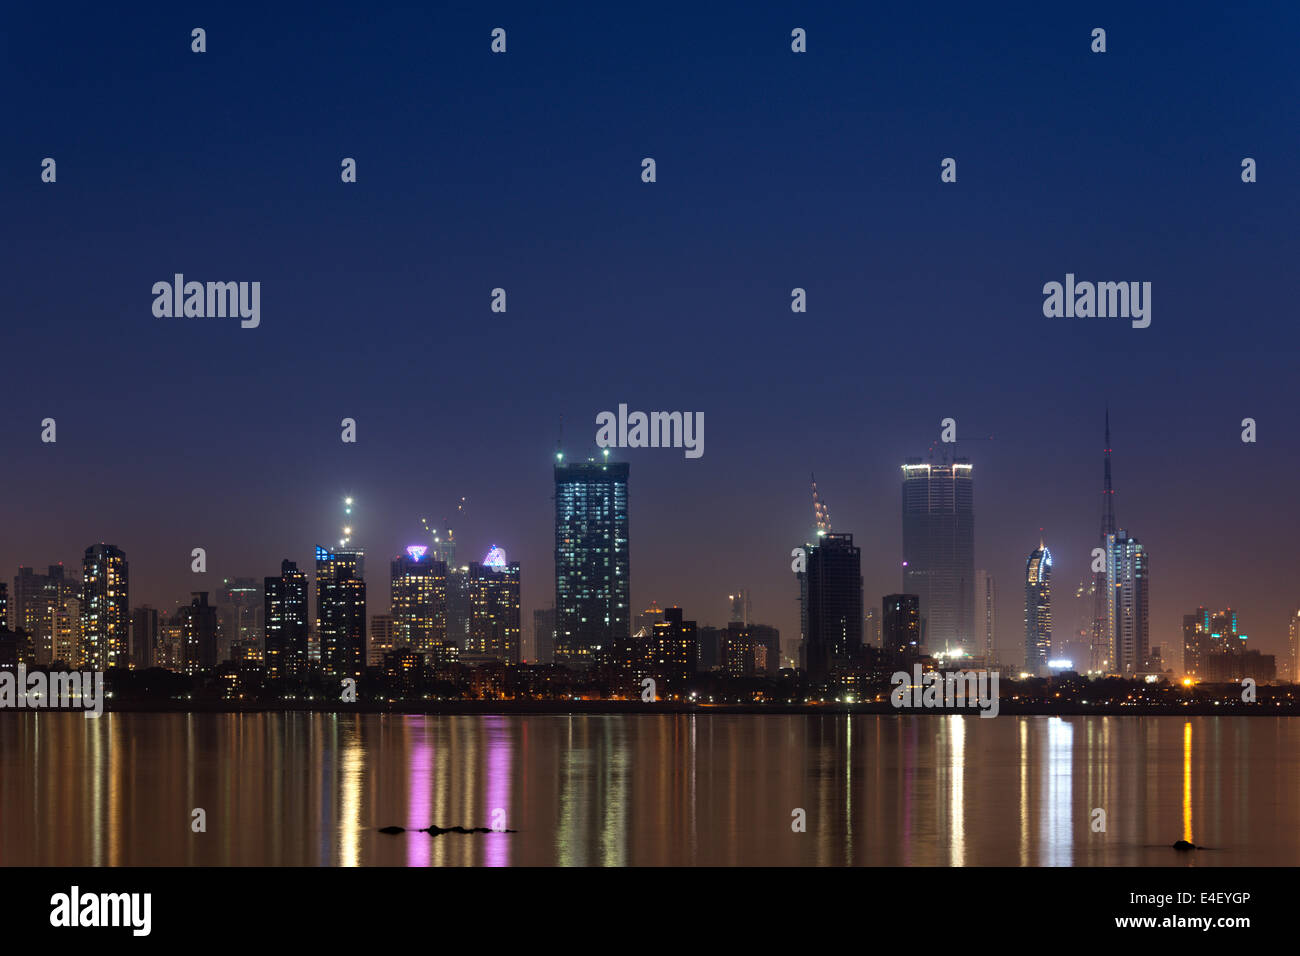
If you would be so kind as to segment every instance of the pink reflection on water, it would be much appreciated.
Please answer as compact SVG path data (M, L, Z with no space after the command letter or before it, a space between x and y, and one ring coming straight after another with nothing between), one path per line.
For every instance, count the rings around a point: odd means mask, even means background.
M417 725L417 738L411 745L409 777L407 829L413 829L428 826L432 821L428 819L431 799L434 756L434 749L425 731L422 719ZM424 834L407 834L407 866L426 867L430 865L430 853L433 841Z
M493 826L492 816L499 808L505 811L504 827L511 828L512 819L509 805L511 760L510 735L506 720L498 716L486 717L488 737L487 795L486 808L488 816L487 826ZM482 835L485 842L485 865L498 867L510 865L509 833L490 833Z

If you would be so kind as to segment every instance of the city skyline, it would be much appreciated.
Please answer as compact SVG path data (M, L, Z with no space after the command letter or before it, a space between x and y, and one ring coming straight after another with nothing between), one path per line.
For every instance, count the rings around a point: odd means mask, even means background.
M1283 676L1291 654L1290 627L1295 611L1294 606L1285 610L1281 623L1271 628L1259 610L1232 596L1235 592L1231 585L1223 586L1223 592L1229 596L1220 601L1207 600L1199 596L1192 597L1196 605L1231 606L1244 609L1250 622L1251 648L1275 656L1279 663L1279 676ZM694 604L663 592L665 588L643 582L637 575L632 575L632 594L649 594L653 596L643 600L646 607L652 604L684 607L705 626L727 624L728 616L727 608L734 603L734 594L727 593L719 574L716 588L712 587L714 577L693 584L697 595L703 587L705 595L712 595L716 591L720 596L711 607L701 603ZM144 600L138 597L141 585L138 573L133 570L131 574L132 583L130 607L126 609L128 618L135 610L146 606L165 612L169 610L182 610L190 604L194 594L200 591L217 592L221 584L233 580L257 580L210 571L205 574L192 574L188 589L173 594L170 600ZM783 647L790 651L789 658L796 659L800 621L798 604L799 582L794 574L785 582L795 606L791 620L781 620L782 595L759 590L758 612L754 614L754 620L761 620L778 628L783 637ZM1015 606L1007 607L1009 598L1002 592L995 607L997 653L1004 666L1018 666L1022 663L1024 635L1012 633L1007 621L1020 622L1024 620L1024 606L1021 600L1015 598ZM1078 649L1078 636L1071 633L1064 621L1074 619L1083 609L1079 598L1071 599L1069 591L1064 586L1070 579L1054 565L1053 574L1055 582L1063 586L1054 589L1052 613L1057 625L1054 632L1052 656L1061 658L1064 648L1072 646ZM1155 621L1148 621L1148 632L1145 637L1145 654L1162 647L1164 666L1180 672L1184 606L1178 615L1179 626L1176 633L1161 633ZM1132 539L1122 537L1128 534L1127 530L1117 529L1119 533L1113 538L1112 557L1106 575L1114 575L1125 567L1123 556L1127 553L1130 567L1136 551L1143 575L1142 588L1138 594L1144 602L1149 599L1145 579L1148 559L1145 546ZM535 579L554 580L549 572L554 566L550 561L521 575L525 586L521 588L517 579L515 588L531 597L520 602L520 622L532 620L536 612L551 607L544 596L539 596ZM394 563L412 561L412 550L433 549L430 554L445 552L447 545L444 539L448 530L440 524L435 528L429 529L426 522L419 532L415 532L415 540L424 540L424 544L404 546L394 559ZM368 601L364 601L365 615L364 634L368 642L370 634L370 620L376 615L392 615L388 581L380 582L377 592L372 581ZM350 494L345 498L348 524L347 531L368 540L364 523L364 504L360 495ZM886 596L896 593L896 589L890 589L876 595L864 572L864 585L862 599L864 614L867 608L879 613ZM518 624L520 653L528 660L536 660L537 651L533 643L533 628L526 627ZM805 537L815 537L815 524L819 515L827 512L826 496L822 495L806 507L807 527L814 530ZM628 461L614 462L603 456L587 460L596 468L614 466L623 468L623 482L627 482ZM506 552L497 545L495 536L491 545L485 547L484 560L490 562L504 557ZM862 565L865 569L874 560L879 567L881 555L869 546L862 548ZM631 528L637 528L637 506L633 503L628 506ZM364 554L367 549L358 543L347 550L337 546L332 550L341 553L345 551ZM631 544L632 563L635 567L639 540L634 531ZM318 618L318 598L314 596L311 605L311 621L314 626ZM1089 669L1082 654L1076 652L1075 668L1081 671ZM1110 483L1110 450L1108 445L1105 457L1106 486ZM928 640L924 643L927 653L944 650ZM1154 588L1157 596L1164 584L1164 574L1160 573ZM982 652L983 634L977 629L978 645L970 653ZM330 550L316 544L313 549L318 563L322 552ZM1113 502L1115 492L1102 492L1102 502ZM915 468L916 457L912 456L904 466L905 476L909 467ZM1104 515L1103 528L1113 526L1113 516ZM633 597L630 619L642 599ZM20 565L17 570L21 573L31 573L31 565ZM457 531L455 539L463 543L466 537L465 532ZM314 592L318 589L317 576L312 576L310 580ZM566 462L564 466L565 471L575 464L583 467L587 464ZM1090 575L1078 574L1079 579L1086 585ZM9 597L10 607L14 605L17 596L13 593ZM1025 566L1021 564L1018 576L1023 578ZM16 592L21 585L18 580L13 580ZM985 549L977 546L977 555L985 553ZM128 564L132 564L131 551L127 551ZM1059 552L1052 548L1054 563ZM653 516L646 516L649 524L653 526ZM468 568L477 562L466 562L463 567ZM851 507L845 507L840 513L851 512ZM1109 414L1107 416L1107 436L1110 428ZM1138 654L1134 648L1129 655ZM978 582L982 579L977 575L974 580ZM442 543L434 543L435 536ZM532 584L531 594L526 588ZM353 516L353 507L359 511ZM1093 560L1091 552L1086 558ZM156 586L151 591L158 594ZM788 561L781 566L788 568ZM191 555L185 554L186 562ZM634 503L637 496L631 495ZM981 570L980 575L989 574ZM922 610L922 621L926 618ZM521 562L515 562L517 568Z

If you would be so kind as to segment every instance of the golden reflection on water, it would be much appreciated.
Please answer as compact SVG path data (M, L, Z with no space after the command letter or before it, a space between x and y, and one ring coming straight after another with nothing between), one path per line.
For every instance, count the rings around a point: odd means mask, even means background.
M1192 738L1193 732L1192 723L1189 719L1184 725L1183 740L1183 834L1182 839L1193 843L1192 816Z
M778 715L442 716L290 714L109 714L95 721L64 713L0 713L0 865L487 865L1166 865L1188 862L1168 848L1178 838L1217 847L1196 865L1295 865L1300 859L1300 721L1283 718L1201 717L1187 718ZM501 817L512 833L384 835L378 827L490 827ZM194 808L207 811L206 833L190 829ZM791 828L794 811L806 812L806 833ZM1096 809L1105 810L1105 831L1091 829Z

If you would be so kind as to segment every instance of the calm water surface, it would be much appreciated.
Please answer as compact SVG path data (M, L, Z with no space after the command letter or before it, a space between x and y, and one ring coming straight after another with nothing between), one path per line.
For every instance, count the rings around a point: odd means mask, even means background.
M1300 855L1300 718L810 716L718 715L480 716L108 714L96 721L71 713L0 713L0 865L1075 865L1296 865ZM488 826L497 807L513 834L380 835L379 826ZM1167 846L1179 838L1215 849L1183 856ZM191 833L191 810L206 809L207 832ZM790 829L795 808L806 811L807 833ZM1105 833L1092 832L1093 808L1105 810Z

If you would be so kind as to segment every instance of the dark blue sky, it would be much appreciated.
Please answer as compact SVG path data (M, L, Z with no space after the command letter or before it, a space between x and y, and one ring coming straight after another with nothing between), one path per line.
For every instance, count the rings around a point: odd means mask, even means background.
M1300 605L1294 477L1300 462L1293 382L1300 133L1295 9L1279 4L1221 10L1182 2L1133 11L1128 4L1013 5L1000 10L769 4L578 8L470 4L379 13L351 4L231 13L220 5L16 7L1 38L7 103L0 177L4 210L4 518L0 568L75 561L92 540L117 542L131 559L133 602L165 606L228 575L263 576L336 536L341 495L357 496L356 542L368 550L373 611L387 610L387 558L468 495L459 533L468 559L499 543L523 568L525 613L551 602L551 464L561 417L570 458L591 451L596 413L618 408L704 411L706 455L630 450L633 602L679 603L698 621L724 622L728 590L750 585L757 617L798 633L789 551L811 527L808 473L815 470L836 526L862 544L868 604L900 586L899 463L926 451L949 416L976 473L977 565L993 570L1001 589L999 641L1013 659L1023 646L1023 569L1042 526L1058 561L1058 632L1074 616L1063 585L1083 578L1098 529L1102 409L1112 407L1118 520L1151 550L1154 644L1181 640L1181 615L1198 604L1233 605L1264 650L1282 652L1288 611ZM1081 279L1153 282L1152 327L1137 331L1120 319L1044 319L1041 287L1070 271ZM178 271L195 280L260 280L262 327L243 331L236 320L154 318L150 288ZM193 546L209 550L207 580L188 571ZM58 419L58 445L40 444L40 420ZM358 420L359 444L339 442L341 418ZM808 315L790 313L792 287L808 289ZM939 161L957 158L958 183L940 184ZM339 182L342 157L358 159L358 183ZM1259 443L1241 443L1241 418L1258 419ZM808 30L808 54L789 51L793 27ZM495 26L508 30L508 53L488 52ZM58 183L39 182L43 157L58 160ZM1240 182L1244 156L1258 160L1259 183ZM508 291L507 314L489 312L491 289ZM194 26L207 29L208 53L189 52ZM1108 53L1089 52L1095 26L1107 29ZM640 182L644 156L657 159L658 183Z

